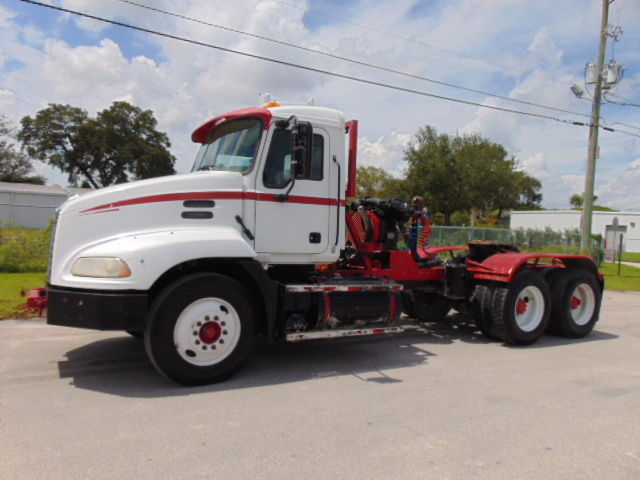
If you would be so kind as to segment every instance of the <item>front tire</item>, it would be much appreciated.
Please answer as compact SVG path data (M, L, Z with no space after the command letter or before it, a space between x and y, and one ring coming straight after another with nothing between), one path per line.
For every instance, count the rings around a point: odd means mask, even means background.
M548 324L551 308L549 288L544 280L538 273L526 270L517 274L511 283L503 287L496 287L492 300L491 311L491 318L497 334L502 338L505 343L513 345L528 345L534 343L544 332Z
M559 272L553 282L552 305L551 319L548 330L553 333L569 338L582 338L592 331L599 317L602 293L597 281L593 274L583 270Z
M201 385L223 380L239 369L252 352L256 337L256 329L251 297L245 288L235 280L219 274L200 273L186 276L167 286L152 304L144 337L147 354L158 371L168 378L184 385Z
M143 340L144 336L144 332L143 331L135 330L126 330L126 333L135 338L139 340Z

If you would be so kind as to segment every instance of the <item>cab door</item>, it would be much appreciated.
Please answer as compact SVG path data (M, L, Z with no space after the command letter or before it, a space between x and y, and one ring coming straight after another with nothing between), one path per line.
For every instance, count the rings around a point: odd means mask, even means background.
M325 130L315 127L313 137L312 161L309 178L296 179L290 192L286 195L291 186L293 171L291 161L291 131L281 129L273 129L269 135L268 148L255 179L256 204L255 233L255 250L259 253L290 254L315 254L325 252L329 243L329 222L332 203L329 186L329 135Z

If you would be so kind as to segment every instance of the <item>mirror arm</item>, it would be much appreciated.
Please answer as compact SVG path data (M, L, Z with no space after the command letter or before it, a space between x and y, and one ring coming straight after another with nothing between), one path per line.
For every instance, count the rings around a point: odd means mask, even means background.
M289 200L289 194L293 188L295 183L295 172L292 176L291 182L289 187L285 194L278 194L275 199L279 202L284 202ZM295 171L295 165L294 167L294 173Z

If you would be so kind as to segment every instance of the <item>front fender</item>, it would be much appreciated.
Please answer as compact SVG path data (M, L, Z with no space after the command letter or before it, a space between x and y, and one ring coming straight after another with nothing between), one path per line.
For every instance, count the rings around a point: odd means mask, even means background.
M163 273L175 266L191 260L206 258L256 258L256 253L235 228L220 225L206 228L192 228L132 235L102 242L77 251L65 262L61 272L52 272L51 284L59 286L103 290L148 290ZM82 257L119 257L127 263L132 272L129 278L95 278L74 276L70 272L75 261Z

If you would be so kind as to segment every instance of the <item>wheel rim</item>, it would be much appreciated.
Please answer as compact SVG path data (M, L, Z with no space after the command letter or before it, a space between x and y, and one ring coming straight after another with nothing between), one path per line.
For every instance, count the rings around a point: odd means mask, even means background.
M525 332L530 332L536 329L540 324L544 316L545 306L544 296L539 288L534 286L528 286L521 290L515 303L514 310L516 322L519 328Z
M587 284L579 284L575 289L570 300L570 311L573 321L576 325L583 326L587 324L592 317L595 310L596 297L592 288Z
M176 350L182 359L191 364L199 366L209 366L219 363L230 355L238 344L241 331L241 325L238 313L231 304L220 298L203 298L192 303L185 308L177 319L174 329L174 342Z

